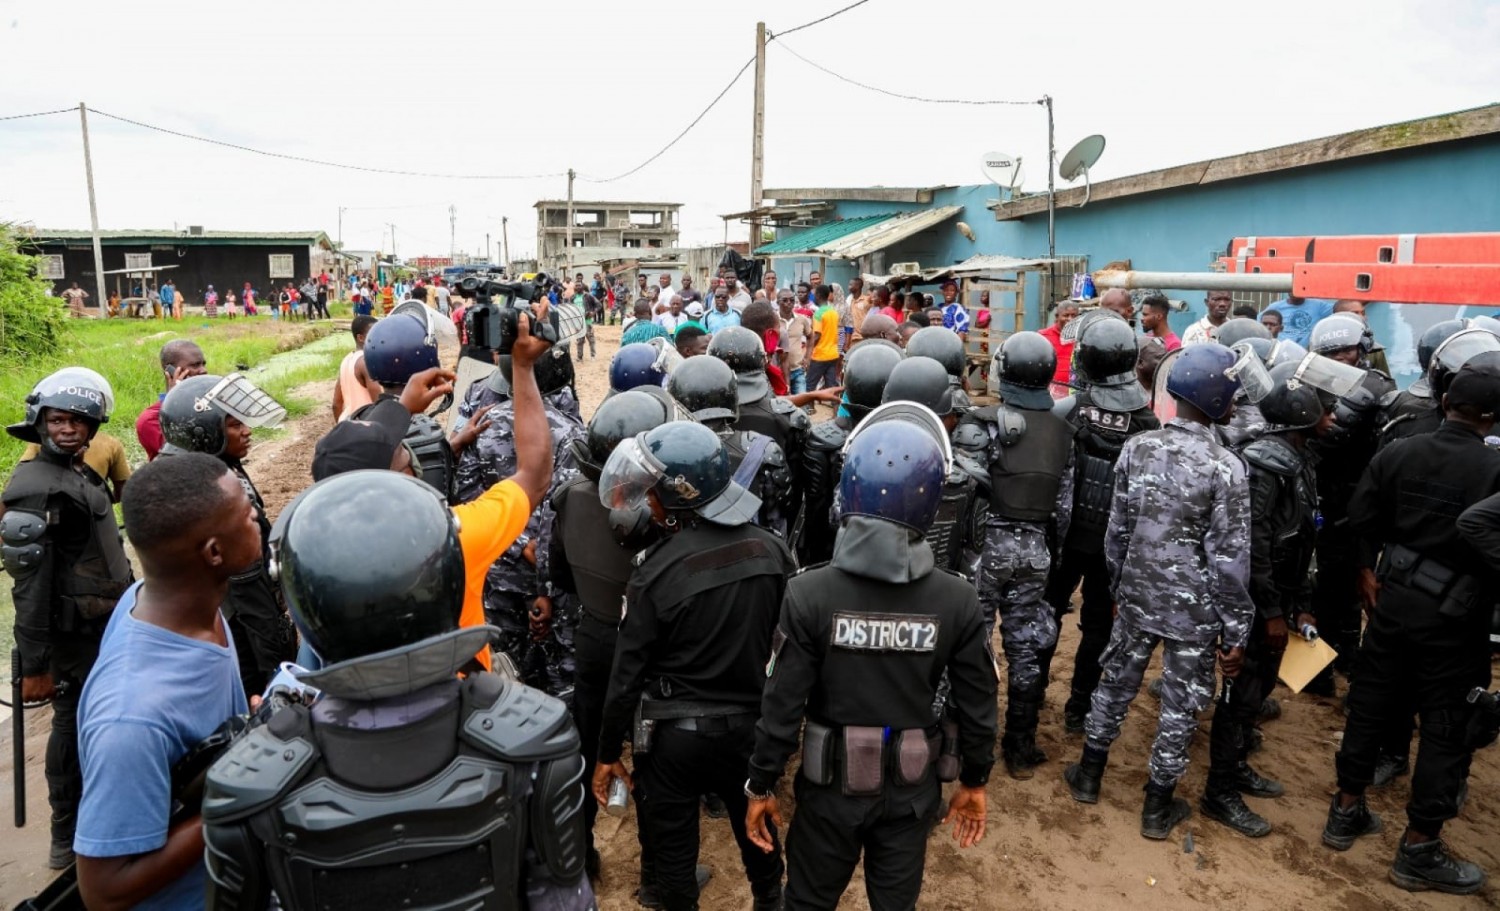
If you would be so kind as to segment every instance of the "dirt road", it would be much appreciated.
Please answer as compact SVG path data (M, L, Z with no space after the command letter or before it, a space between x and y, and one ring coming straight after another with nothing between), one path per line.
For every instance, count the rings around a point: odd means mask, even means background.
M1071 622L1065 624L1038 740L1052 758L1031 782L1012 782L998 767L989 789L989 833L979 846L961 852L944 829L929 842L927 873L919 908L929 911L969 909L1044 909L1054 911L1148 908L1152 911L1230 907L1246 911L1420 909L1465 909L1500 906L1500 887L1492 881L1477 898L1408 894L1387 883L1386 872L1403 824L1408 778L1371 795L1372 807L1385 817L1385 831L1342 854L1325 849L1318 840L1333 785L1333 758L1343 725L1337 702L1277 690L1285 715L1265 727L1265 748L1251 760L1259 770L1286 783L1286 797L1251 802L1276 828L1264 839L1249 841L1196 814L1165 844L1143 840L1137 830L1156 702L1142 692L1111 755L1101 803L1091 808L1071 801L1060 772L1081 750L1080 738L1063 734L1060 715L1079 633ZM32 820L25 830L0 839L0 907L8 907L46 882L46 794L40 767L46 727L45 712L28 718L28 759ZM1478 753L1471 772L1469 801L1445 834L1455 851L1500 876L1500 747ZM331 419L320 411L294 422L286 436L252 451L249 466L273 514L308 483L313 444ZM633 810L619 821L601 813L595 833L605 862L599 905L607 911L632 909L638 857ZM701 900L704 911L742 911L751 901L727 821L703 819L703 861L716 871ZM607 357L617 348L618 328L599 327L599 358L578 365L585 416L592 412L607 387ZM1192 764L1179 792L1193 801L1202 793L1207 761L1206 730L1194 740ZM869 909L858 876L840 907ZM0 779L10 779L8 731L0 736ZM10 819L9 787L0 796L0 821ZM327 395L332 381L298 391ZM790 787L782 786L783 810L792 810Z

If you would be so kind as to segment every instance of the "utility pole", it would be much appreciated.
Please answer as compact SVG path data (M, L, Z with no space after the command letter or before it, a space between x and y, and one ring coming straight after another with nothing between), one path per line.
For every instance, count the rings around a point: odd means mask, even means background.
M391 239L392 247L391 254L393 267L394 266L396 257L396 225L393 223L384 223L391 229Z
M448 209L450 217L450 261L456 258L456 206L451 204Z
M508 249L508 217L502 217L502 260L501 265L507 271L509 270L510 260Z
M574 217L573 202L575 171L571 167L567 173L567 220L565 236L567 272L571 275L573 260L573 229Z
M766 52L766 27L764 22L758 22L756 30L754 106L753 117L753 135L751 181L751 210L758 210L762 204L764 156L765 74ZM750 243L748 249L751 256L761 242L761 222L758 216L753 215L750 222Z
M486 242L483 255L483 262L488 263L490 259L490 256L494 249L491 243L490 233L486 231Z
M97 304L100 317L107 317L107 292L104 272L101 241L97 211L94 181L92 168L86 104L80 101L79 110L81 119L83 148L88 198L91 221L93 256L96 275Z
M342 250L342 218L344 213L347 209L347 207L340 206L338 209L338 244L340 249Z
M1047 168L1048 172L1048 241L1049 245L1048 254L1049 258L1055 258L1055 143L1053 100L1049 95L1044 95L1040 102L1046 107L1047 114L1048 142L1049 151Z

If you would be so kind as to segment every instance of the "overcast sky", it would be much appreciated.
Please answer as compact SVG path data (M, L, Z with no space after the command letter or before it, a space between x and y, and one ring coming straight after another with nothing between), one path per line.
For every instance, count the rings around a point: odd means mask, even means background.
M453 174L614 176L638 166L686 126L753 53L756 20L782 32L844 6L851 0L572 2L258 2L254 4L0 0L0 117L77 104L185 132L266 150L368 167ZM1295 5L1077 0L870 0L854 10L785 38L785 45L856 81L911 95L969 99L1055 99L1058 155L1087 133L1104 133L1109 145L1092 175L1101 179L1490 103L1500 92L1500 3L1493 0L1316 0ZM513 257L535 250L534 201L566 196L564 177L498 181L386 176L284 161L197 143L90 116L99 219L104 229L202 226L216 230L320 229L342 237L348 248L389 248L393 222L399 255L449 252L449 204L457 206L457 246L477 253L507 215ZM772 44L767 54L766 187L980 184L979 159L990 148L1024 156L1028 190L1045 189L1046 126L1043 108L937 105L895 99L841 83ZM680 201L685 245L722 241L721 214L749 208L753 69L678 146L635 175L612 183L577 182L575 198ZM78 116L0 121L0 219L53 228L89 227ZM729 237L743 240L748 228L735 223Z

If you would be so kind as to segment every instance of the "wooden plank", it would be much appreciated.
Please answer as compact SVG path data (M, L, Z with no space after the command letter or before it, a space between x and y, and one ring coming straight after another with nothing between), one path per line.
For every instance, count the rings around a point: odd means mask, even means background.
M1093 184L1089 200L1093 201L1243 178L1264 173L1326 163L1500 132L1500 103L1483 107L1429 118L1381 126L1208 161L1199 162ZM1039 194L993 207L997 221L1013 220L1047 211L1047 195ZM1078 187L1056 194L1057 208L1083 203L1085 189Z

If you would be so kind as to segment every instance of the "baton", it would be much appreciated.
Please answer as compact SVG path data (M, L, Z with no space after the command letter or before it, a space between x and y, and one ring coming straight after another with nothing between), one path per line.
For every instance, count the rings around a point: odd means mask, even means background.
M11 684L13 758L14 816L14 827L24 827L26 820L26 792L25 775L26 769L24 740L25 726L23 708L23 689L21 667L21 657L19 648L13 648L11 655L12 680Z

